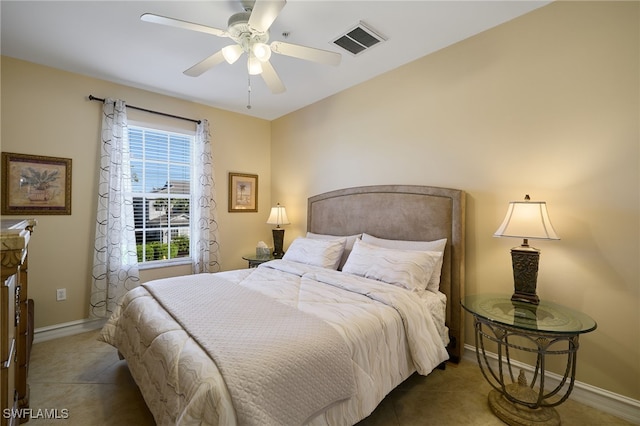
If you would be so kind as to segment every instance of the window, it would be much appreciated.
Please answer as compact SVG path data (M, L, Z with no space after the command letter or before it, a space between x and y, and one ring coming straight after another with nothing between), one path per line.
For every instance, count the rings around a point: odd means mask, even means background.
M192 135L176 133L129 125L128 129L131 154L132 181L135 228L138 262L145 263L163 261L190 257L191 214L190 215L192 171L192 148L195 140Z

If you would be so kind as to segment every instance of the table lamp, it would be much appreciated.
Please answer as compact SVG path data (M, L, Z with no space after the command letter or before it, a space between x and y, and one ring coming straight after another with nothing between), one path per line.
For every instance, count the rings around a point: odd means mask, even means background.
M273 256L276 258L281 258L284 254L283 249L284 233L284 229L279 226L284 225L290 224L286 212L285 207L278 204L274 207L272 207L270 215L267 221L267 224L274 224L277 226L272 231L274 243L274 247Z
M518 201L510 202L507 213L503 222L493 236L504 237L524 238L521 246L511 249L514 283L514 293L511 300L539 305L539 299L536 293L536 289L540 250L529 246L528 239L543 239L556 240L560 239L553 228L549 218L545 202L531 201L527 194L524 201Z

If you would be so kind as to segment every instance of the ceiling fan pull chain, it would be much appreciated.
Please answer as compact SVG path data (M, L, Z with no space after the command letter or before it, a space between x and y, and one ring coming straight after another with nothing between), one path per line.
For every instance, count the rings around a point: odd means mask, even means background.
M247 109L251 109L251 76L252 75L248 74L248 102L246 107Z

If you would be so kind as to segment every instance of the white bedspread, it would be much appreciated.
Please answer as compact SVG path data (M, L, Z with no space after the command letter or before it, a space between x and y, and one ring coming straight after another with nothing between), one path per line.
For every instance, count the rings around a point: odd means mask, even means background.
M157 280L143 285L154 297L208 353L221 371L231 397L239 424L261 426L295 426L303 424L314 415L336 402L351 397L355 388L352 368L346 343L336 331L322 320L212 274L202 274L169 279Z
M354 424L369 415L388 393L417 369L425 375L447 358L442 331L445 327L439 320L445 307L441 295L427 298L431 307L439 311L437 315L432 315L424 309L425 299L399 288L362 278L350 277L342 282L343 273L280 260L266 263L255 269L232 271L215 274L242 286L252 289L321 319L332 326L344 339L348 346L356 382L356 394L352 398L334 405L311 420L310 425L345 425ZM218 368L207 354L152 297L142 286L129 292L120 308L104 326L102 339L117 347L127 360L130 369L158 425L181 424L233 425L238 423L229 393ZM377 299L394 300L407 308L390 306Z

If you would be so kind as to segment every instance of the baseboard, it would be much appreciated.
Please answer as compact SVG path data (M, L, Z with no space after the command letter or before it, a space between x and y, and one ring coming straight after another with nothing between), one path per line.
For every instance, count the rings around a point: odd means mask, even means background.
M574 387L569 399L597 409L636 424L640 424L640 401L617 394L579 381L575 381ZM465 345L465 350L463 358L468 361L477 364L476 348L470 345ZM545 376L545 380L549 387L556 386L560 383L562 376L548 371ZM535 367L516 361L512 361L512 365L527 372L533 372ZM497 355L487 351L487 357L497 365Z
M102 328L106 320L104 319L85 319L74 321L34 329L34 343L42 342L54 339L73 335Z

